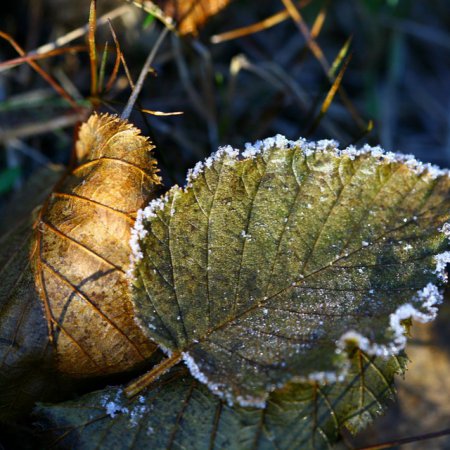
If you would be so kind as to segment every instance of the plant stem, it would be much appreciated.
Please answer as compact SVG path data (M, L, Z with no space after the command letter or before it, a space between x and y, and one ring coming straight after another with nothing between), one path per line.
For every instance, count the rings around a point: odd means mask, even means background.
M159 363L159 364L143 375L130 383L126 386L124 391L127 398L131 398L135 396L157 379L181 361L182 357L181 353L174 353L168 358Z

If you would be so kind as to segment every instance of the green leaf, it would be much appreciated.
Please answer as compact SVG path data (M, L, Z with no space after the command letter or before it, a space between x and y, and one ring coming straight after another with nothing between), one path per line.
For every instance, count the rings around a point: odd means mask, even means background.
M392 383L395 373L403 370L405 357L392 357L388 359L369 357L360 351L355 351L349 371L343 382L321 386L317 383L293 383L271 394L265 409L231 407L214 395L202 384L181 370L176 368L139 397L132 400L125 399L121 388L110 388L85 395L77 400L54 405L40 405L35 411L43 427L51 431L58 448L81 449L85 450L103 448L125 450L139 448L150 448L155 450L172 448L195 449L279 449L302 448L327 449L339 439L342 426L355 431L368 423L382 410L382 406L393 393Z
M142 27L143 29L147 29L153 22L154 24L155 19L155 15L150 13L146 16L146 17L143 23Z
M15 182L21 175L21 171L20 167L12 167L1 171L0 174L0 194L6 193L13 187Z
M138 215L131 244L134 252L133 290L137 318L147 334L169 353L182 354L193 375L222 397L245 406L263 406L269 392L292 380L334 380L345 368L346 346L356 344L371 355L397 354L405 345L403 322L412 317L425 322L433 318L441 297L434 283L442 282L446 262L450 261L447 241L450 201L448 172L418 162L411 158L382 152L377 148L337 150L334 141L311 143L304 141L290 142L279 136L248 147L239 160L236 151L225 147L190 172L186 189L172 188L164 199L154 201Z
M34 285L34 279L30 266L30 253L33 249L31 239L34 220L30 211L47 195L49 188L61 175L61 169L49 168L39 172L24 190L29 193L29 197L16 197L22 200L10 209L16 212L17 223L7 211L5 216L10 227L9 231L0 238L0 421L10 420L31 410L36 400L53 399L62 388L61 381L55 374L53 348L49 345L47 324L41 302ZM38 185L42 190L35 190ZM24 217L26 209L28 214Z

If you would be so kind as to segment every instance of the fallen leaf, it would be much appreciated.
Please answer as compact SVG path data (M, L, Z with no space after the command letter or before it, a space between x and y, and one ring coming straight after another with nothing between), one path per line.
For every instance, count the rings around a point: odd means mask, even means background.
M39 171L29 182L22 191L34 195L23 196L22 193L12 199L12 203L3 214L4 224L10 228L0 239L0 411L0 421L11 420L29 412L37 400L56 400L57 396L64 390L63 381L55 372L56 365L53 350L48 341L47 327L42 306L35 288L33 275L30 266L30 254L32 250L33 217L31 211L45 199L54 183L60 178L63 170L59 167L53 166Z
M209 392L207 388L182 370L174 369L142 395L132 400L125 398L122 388L109 388L86 395L74 401L53 405L41 405L35 410L41 425L53 434L57 448L85 450L103 448L118 448L125 450L136 448L167 449L171 448L196 449L283 449L302 448L327 449L340 438L340 432L343 426L357 432L381 412L387 400L394 396L393 382L394 374L402 371L405 363L405 357L392 357L388 359L369 357L362 352L355 351L347 377L339 383L324 385L316 383L292 383L282 389L271 394L265 409L231 407Z
M345 369L345 348L355 344L372 356L397 354L405 346L404 326L411 317L423 322L434 318L441 297L437 287L445 279L445 265L449 260L448 244L450 205L450 178L448 172L418 162L410 157L385 153L376 148L338 150L334 141L292 142L278 136L247 147L239 160L238 151L225 147L189 172L187 188L173 187L164 198L155 200L139 214L133 236L134 264L134 298L136 313L143 330L169 354L174 363L182 357L193 375L217 394L231 402L263 407L270 391L292 380L335 380Z
M156 348L135 324L125 271L128 267L130 255L129 238L136 211L153 197L160 180L156 174L155 161L151 156L152 144L130 124L114 116L93 114L80 130L76 150L78 164L51 193L38 219L34 238L36 247L32 260L35 276L35 281L44 305L50 336L57 350L59 370L73 376L101 375L123 371L132 368L149 357Z

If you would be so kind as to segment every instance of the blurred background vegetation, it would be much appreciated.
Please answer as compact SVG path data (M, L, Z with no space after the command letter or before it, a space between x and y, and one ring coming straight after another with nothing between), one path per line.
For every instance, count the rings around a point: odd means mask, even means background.
M212 36L262 21L285 9L281 0L234 0L231 5L209 21L197 37L181 38L172 33L159 51L140 98L140 107L164 112L183 111L181 116L157 116L133 112L130 120L154 141L165 184L183 183L187 169L221 145L228 144L242 148L246 142L280 133L293 140L301 136L311 139L333 138L343 146L364 144L380 145L387 150L413 154L425 161L450 167L450 1L443 0L304 0L297 3L317 46L315 53L295 22L290 17L273 27L226 42L212 43ZM0 209L18 191L32 173L48 163L68 164L79 120L73 109L45 80L26 64L11 68L1 64L18 56L9 42L1 40L0 48ZM415 335L408 352L413 362L406 381L400 383L400 400L371 429L356 439L349 437L349 442L359 446L394 438L435 431L448 426L450 415L449 302L434 327L415 327ZM89 0L16 0L3 3L0 16L0 30L9 33L28 53L88 23ZM135 81L146 57L162 30L161 24L137 6L125 5L124 0L98 0L98 16L116 14L112 22L132 77ZM88 113L90 106L89 54L85 51L54 56L39 61L40 66L53 76ZM127 79L122 68L113 89L101 97L98 110L121 113L130 93ZM97 45L100 60L107 40L108 50L105 64L105 80L113 70L115 55L114 42L107 23L97 27ZM340 71L344 74L340 88L323 118L320 109ZM426 444L416 443L401 448L450 449L450 439L444 437ZM350 38L351 42L348 52L333 72L328 70ZM68 45L86 45L88 35L84 34Z

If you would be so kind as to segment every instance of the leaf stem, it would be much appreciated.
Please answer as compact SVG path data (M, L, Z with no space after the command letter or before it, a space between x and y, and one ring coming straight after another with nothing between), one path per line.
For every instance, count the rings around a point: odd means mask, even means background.
M173 353L170 357L164 360L154 367L148 372L138 378L130 383L126 386L124 391L127 398L131 398L135 396L157 379L181 361L182 357L182 353Z

